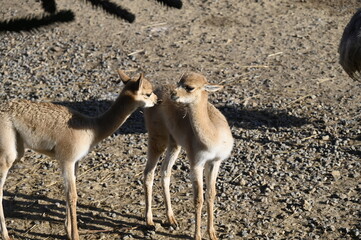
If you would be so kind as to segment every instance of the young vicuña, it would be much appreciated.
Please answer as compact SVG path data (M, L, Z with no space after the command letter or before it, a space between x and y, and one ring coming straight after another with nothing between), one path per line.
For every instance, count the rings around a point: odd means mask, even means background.
M65 228L69 239L74 240L79 240L79 235L77 226L76 209L77 196L76 185L76 173L78 161L88 153L91 148L103 139L109 136L118 129L135 110L139 107L152 107L157 101L157 97L153 92L151 83L143 77L143 73L138 79L131 79L123 72L118 70L119 75L125 86L112 106L103 114L97 117L88 117L64 106L51 103L34 102L23 100L16 100L0 104L0 215L1 233L4 240L10 240L6 226L2 203L3 193L3 188L8 171L15 161L19 159L23 156L25 147L47 155L56 159L59 161L63 176L65 185L66 201L66 215Z
M228 124L226 119L218 109L208 102L208 92L213 92L222 88L221 86L208 83L204 76L196 73L188 73L183 75L175 89L170 86L162 86L156 93L160 99L160 103L154 107L145 110L145 118L147 129L149 134L148 147L148 158L144 172L144 183L146 206L146 223L149 227L154 225L151 207L152 197L152 188L155 168L162 153L167 149L165 158L161 167L162 182L166 206L167 216L170 225L177 225L171 205L170 194L169 190L171 171L173 165L181 149L184 148L190 161L190 168L193 187L195 211L195 218L196 222L194 239L201 240L201 213L203 202L203 170L205 170L206 186L206 197L208 217L208 234L212 240L217 239L213 223L214 214L213 211L216 192L215 185L220 165L223 160L229 157L233 146L233 138Z

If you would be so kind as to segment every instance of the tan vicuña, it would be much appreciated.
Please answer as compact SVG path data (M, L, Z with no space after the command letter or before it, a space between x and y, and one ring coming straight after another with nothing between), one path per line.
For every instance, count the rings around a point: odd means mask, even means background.
M213 223L214 214L213 212L215 196L216 192L215 187L216 180L221 162L230 156L231 151L233 147L233 139L230 128L226 119L221 112L208 102L208 92L213 92L221 89L221 85L210 84L203 75L192 73L187 73L182 76L177 87L168 86L164 86L157 90L156 93L160 99L160 104L145 110L145 118L147 129L149 134L148 147L148 158L144 172L144 183L146 207L146 225L154 227L151 205L152 201L152 188L155 168L162 153L167 149L165 158L161 166L162 182L166 206L167 216L169 224L177 227L177 223L172 208L169 187L172 166L177 158L181 148L185 149L190 162L191 177L193 185L196 224L195 228L194 239L201 240L201 213L203 202L203 170L205 170L206 183L207 187L206 192L206 196L208 216L208 234L212 240L217 239Z
M103 139L109 136L120 127L133 112L139 107L151 107L157 102L157 98L153 91L151 83L141 75L138 79L132 79L123 72L118 69L118 73L124 85L124 87L113 105L103 114L97 117L89 117L75 111L67 107L51 103L37 102L33 102L25 100L15 100L0 104L0 213L1 235L4 240L10 239L6 226L2 202L4 184L9 170L13 163L24 155L24 149L28 148L50 156L58 160L63 174L65 186L66 200L66 216L65 227L68 238L72 240L79 240L79 235L77 225L76 208L77 196L76 185L75 181L78 162L82 157L86 155L93 146Z

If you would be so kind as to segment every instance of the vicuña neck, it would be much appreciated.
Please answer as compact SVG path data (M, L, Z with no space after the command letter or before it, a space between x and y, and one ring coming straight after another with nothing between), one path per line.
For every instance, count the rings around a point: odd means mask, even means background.
M109 136L117 130L138 107L135 103L131 96L124 95L120 95L108 110L103 114L96 118L96 129L94 141L95 144L99 142Z
M208 97L207 93L202 93L204 94L201 99L200 98L198 102L193 103L188 106L188 112L195 137L197 137L199 141L206 145L213 139L216 133L216 130L212 122L209 117L208 108Z

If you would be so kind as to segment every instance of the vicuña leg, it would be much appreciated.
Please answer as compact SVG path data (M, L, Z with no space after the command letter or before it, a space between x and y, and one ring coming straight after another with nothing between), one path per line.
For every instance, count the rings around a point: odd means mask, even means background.
M175 161L177 158L181 149L181 148L174 140L170 135L167 149L166 156L162 164L161 170L162 180L163 191L166 205L166 210L167 214L168 222L171 226L175 227L179 226L174 216L174 214L171 205L170 188L170 181L172 166L174 165Z
M76 209L77 199L76 181L75 164L77 163L71 162L73 161L67 162L65 161L62 167L62 169L64 180L66 199L67 204L66 205L66 222L65 220L67 235L71 236L71 240L79 240L79 237L77 223Z
M3 208L3 202L2 204L3 198L3 189L4 185L7 175L9 168L5 166L1 166L0 169L0 176L1 174L0 183L0 212L1 230L2 237L4 240L8 240L10 239L6 226ZM0 157L0 161L3 162L4 162L4 157Z
M6 240L10 240L6 226L5 218L4 214L3 205L3 190L6 179L8 172L12 165L15 160L21 158L24 152L21 139L16 139L16 133L12 129L10 123L6 121L0 121L0 125L3 127L0 130L0 217L1 231L2 239ZM19 143L17 147L16 145L17 141Z
M146 165L144 172L144 188L145 192L146 214L146 226L154 226L152 211L152 191L154 176L154 172L158 161L162 153L165 151L167 142L167 136L160 136L156 137L150 136L148 143L148 157Z
M191 176L193 187L194 200L195 212L195 217L196 223L195 228L194 239L196 240L200 240L202 239L201 234L201 218L203 202L204 202L203 195L203 174L204 164L200 161L198 161L198 165L192 166L191 167Z
M216 194L216 186L215 186L218 173L221 163L221 161L217 160L215 161L206 162L205 167L206 189L206 195L207 209L208 219L207 230L211 240L217 240L216 232L214 228L214 202Z

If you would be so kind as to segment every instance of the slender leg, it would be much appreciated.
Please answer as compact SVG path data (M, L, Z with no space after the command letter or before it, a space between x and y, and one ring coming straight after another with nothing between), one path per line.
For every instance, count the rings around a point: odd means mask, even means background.
M1 231L2 237L4 240L8 240L10 239L6 226L4 213L3 208L3 189L4 185L7 175L9 168L2 166L1 167L0 172L1 176L0 181L0 213ZM1 161L3 162L3 159L0 160Z
M174 216L174 214L171 206L170 187L169 189L170 184L170 180L172 167L174 165L175 161L177 158L181 149L181 147L177 145L175 141L170 137L169 140L166 156L162 164L161 175L162 173L162 181L164 197L165 199L167 216L169 224L176 228L178 224Z
M193 184L194 201L195 209L195 217L196 223L194 237L195 240L201 240L201 217L203 201L204 201L203 196L203 171L204 165L202 164L197 164L199 165L191 166L191 176Z
M10 154L7 156L0 150L0 217L1 231L2 239L6 240L10 240L6 226L4 213L3 206L3 190L6 179L8 172L16 158L15 154ZM21 158L22 156L23 155L19 156ZM15 151L12 153L16 153Z
M11 123L8 122L4 119L0 119L0 127L1 125L0 134L0 214L1 234L3 240L10 240L6 226L5 218L4 214L3 205L3 190L7 175L9 170L16 159L20 159L23 155L24 151L24 147L21 138L17 138L16 133L12 129Z
M149 226L154 226L152 211L152 189L154 177L154 173L156 166L161 154L163 153L166 147L166 138L161 141L162 139L158 139L152 138L150 135L148 143L148 158L144 172L144 188L145 192L146 214L145 213L146 220L146 225Z
M207 162L205 166L206 188L206 197L207 207L208 219L207 230L211 240L217 240L216 233L213 223L214 221L214 202L216 194L216 188L215 186L218 173L220 167L221 161L217 160L219 161L215 161Z
M73 162L64 162L63 169L62 167L63 173L64 181L66 197L66 229L68 237L72 240L79 240L79 237L77 223L76 209L77 199L76 181L75 172L75 163Z

